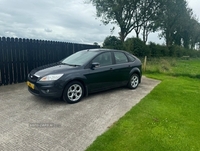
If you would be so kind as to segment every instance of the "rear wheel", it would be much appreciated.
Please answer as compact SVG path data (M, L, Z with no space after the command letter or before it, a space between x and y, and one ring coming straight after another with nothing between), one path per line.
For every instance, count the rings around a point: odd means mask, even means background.
M128 87L131 89L136 89L138 87L139 83L139 75L134 73L134 75L133 73L129 80Z
M83 96L84 92L83 86L80 82L76 81L73 81L69 83L66 87L63 94L63 100L66 101L66 102L71 104L79 102Z

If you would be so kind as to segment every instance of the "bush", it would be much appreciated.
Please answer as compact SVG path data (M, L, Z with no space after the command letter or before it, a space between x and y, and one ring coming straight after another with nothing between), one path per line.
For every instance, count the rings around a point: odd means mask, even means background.
M169 53L170 51L169 55L172 57L181 57L188 54L185 52L183 51L185 51L184 48L179 47L181 46L174 45L169 47Z
M150 52L149 48L144 42L137 38L128 38L124 43L124 47L126 51L130 52L135 55L139 57L146 56L150 56Z
M143 56L154 57L176 57L189 56L194 58L199 57L200 57L200 51L188 49L181 47L182 46L173 45L169 47L153 43L154 42L150 42L147 46L144 42L137 38L128 38L123 44L122 41L120 39L114 36L109 36L107 37L106 37L103 44L103 48L116 49L121 50L125 50L139 57L145 57Z
M149 48L151 52L151 57L162 57L170 55L169 54L169 50L166 46L162 46L154 43L152 42L150 42L149 47Z

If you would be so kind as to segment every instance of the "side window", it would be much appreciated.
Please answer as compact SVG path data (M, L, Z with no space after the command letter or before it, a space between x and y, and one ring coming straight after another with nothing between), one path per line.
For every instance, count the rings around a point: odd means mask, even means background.
M128 59L124 53L120 52L114 52L115 60L116 60L116 64L125 63L129 62L128 61Z
M92 63L97 62L101 65L99 66L103 66L112 65L112 61L111 54L110 52L107 52L103 53L99 55L95 58L93 59Z
M136 60L132 55L128 54L127 55L128 57L131 62L134 62Z

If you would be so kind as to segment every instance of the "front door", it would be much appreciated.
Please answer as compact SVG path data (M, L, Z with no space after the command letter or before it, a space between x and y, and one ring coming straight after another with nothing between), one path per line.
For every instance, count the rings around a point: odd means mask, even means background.
M88 91L91 92L99 91L111 88L113 85L113 76L112 63L113 65L112 59L111 52L106 52L99 54L97 57L92 60L92 63L99 63L99 66L92 69L91 68L89 72L86 76L88 83L87 82L88 87Z

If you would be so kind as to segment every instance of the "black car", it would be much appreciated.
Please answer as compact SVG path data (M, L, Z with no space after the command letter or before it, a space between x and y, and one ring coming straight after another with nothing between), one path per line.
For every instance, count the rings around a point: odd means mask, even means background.
M123 86L127 86L131 89L135 89L141 81L142 72L141 71L141 62L138 58L131 54L127 52L119 50L101 49L89 49L87 50L83 50L75 53L59 62L53 64L40 67L34 69L28 74L28 78L27 83L29 92L35 95L44 96L63 98L63 100L69 103L75 103L80 101L82 97L94 92L101 91L109 89Z

